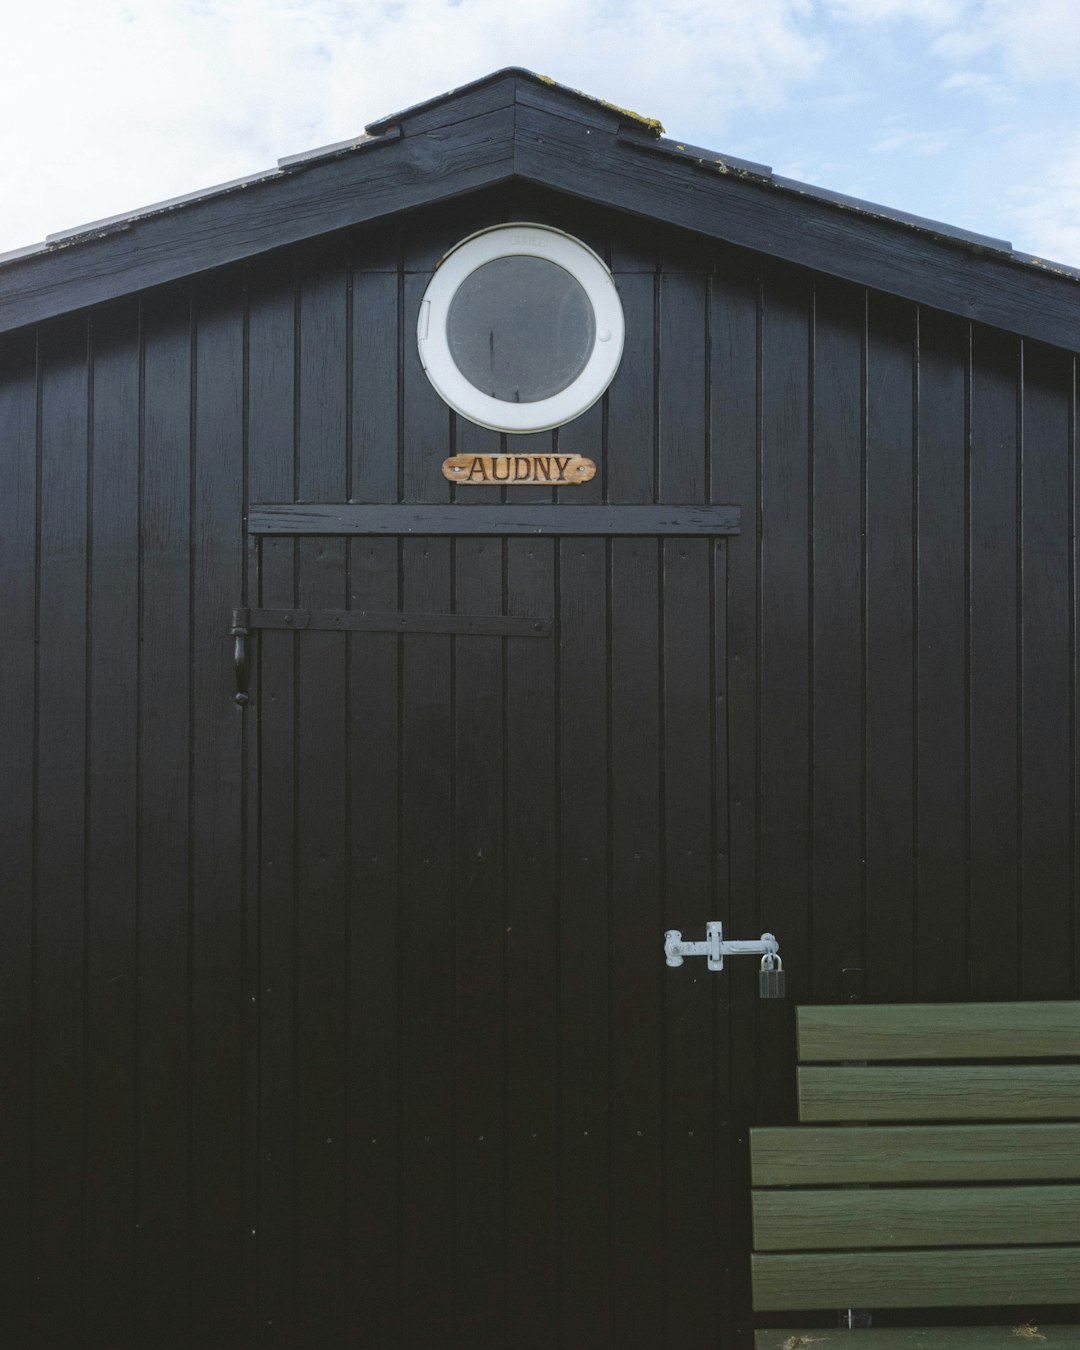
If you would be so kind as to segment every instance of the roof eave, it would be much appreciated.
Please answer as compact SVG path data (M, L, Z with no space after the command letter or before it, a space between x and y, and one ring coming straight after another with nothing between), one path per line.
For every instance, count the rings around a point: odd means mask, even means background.
M522 71L508 70L369 126L367 135L282 161L276 170L55 236L47 245L19 251L0 265L0 332L242 260L334 231L375 221L516 178L765 254L1073 350L1080 346L1080 272L1012 251L1009 244L774 176L770 168L662 138L657 124Z

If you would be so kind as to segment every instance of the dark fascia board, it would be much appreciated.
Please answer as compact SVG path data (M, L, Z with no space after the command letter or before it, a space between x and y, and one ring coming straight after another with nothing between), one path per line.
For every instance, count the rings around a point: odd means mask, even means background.
M619 134L624 154L616 154L572 119L540 116L530 110L517 110L515 170L518 177L573 196L666 223L970 319L1073 350L1080 349L1080 276L1075 269L1014 253L1006 244L860 202L755 172L763 166L736 167L724 157L699 158L680 145L668 154L662 142Z
M456 197L512 178L514 107L497 108L409 139L396 129L358 143L356 150L330 153L176 202L65 234L46 247L0 260L0 333L254 256L277 248Z
M661 137L664 129L658 120L608 102L521 67L506 67L464 86L368 124L365 129L369 135L379 135L393 127L407 127L409 131L422 130L431 125L441 125L471 100L503 97L506 91L510 92L511 101L562 110L583 120L596 119L604 126L625 126L652 137Z
M0 332L420 206L430 205L513 178L668 224L1073 350L1080 346L1080 272L1011 251L1009 244L775 176L769 168L664 138L659 123L513 67L369 125L365 136L282 160L276 170L52 237L52 242L0 258Z

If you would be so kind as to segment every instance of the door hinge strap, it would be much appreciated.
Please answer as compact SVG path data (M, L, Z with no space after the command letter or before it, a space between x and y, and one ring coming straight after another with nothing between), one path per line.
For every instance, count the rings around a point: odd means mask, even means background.
M283 631L324 631L491 636L549 637L553 628L550 618L518 615L486 615L430 614L347 610L264 609L244 607L233 609L232 626L236 687L235 702L244 707L250 702L248 633L253 629L267 629Z

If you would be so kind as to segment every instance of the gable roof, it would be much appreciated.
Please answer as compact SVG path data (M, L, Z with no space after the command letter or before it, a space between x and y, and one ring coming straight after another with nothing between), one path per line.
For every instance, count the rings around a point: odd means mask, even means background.
M515 178L663 222L1073 350L1080 345L1080 271L1016 252L1009 243L779 177L763 166L666 138L659 123L518 68L509 68L370 124L357 138L282 159L275 169L51 236L43 243L0 256L0 332L335 231Z

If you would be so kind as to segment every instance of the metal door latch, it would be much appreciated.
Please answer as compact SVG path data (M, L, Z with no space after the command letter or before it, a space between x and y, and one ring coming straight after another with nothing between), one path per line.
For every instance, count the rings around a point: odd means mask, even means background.
M686 956L706 956L708 969L718 971L723 969L725 956L744 955L760 955L762 959L759 987L761 996L771 998L784 997L784 977L777 938L770 933L765 933L757 940L724 941L722 922L712 921L706 924L706 937L704 941L684 941L680 930L670 930L665 933L664 951L667 965L673 967L681 966Z

